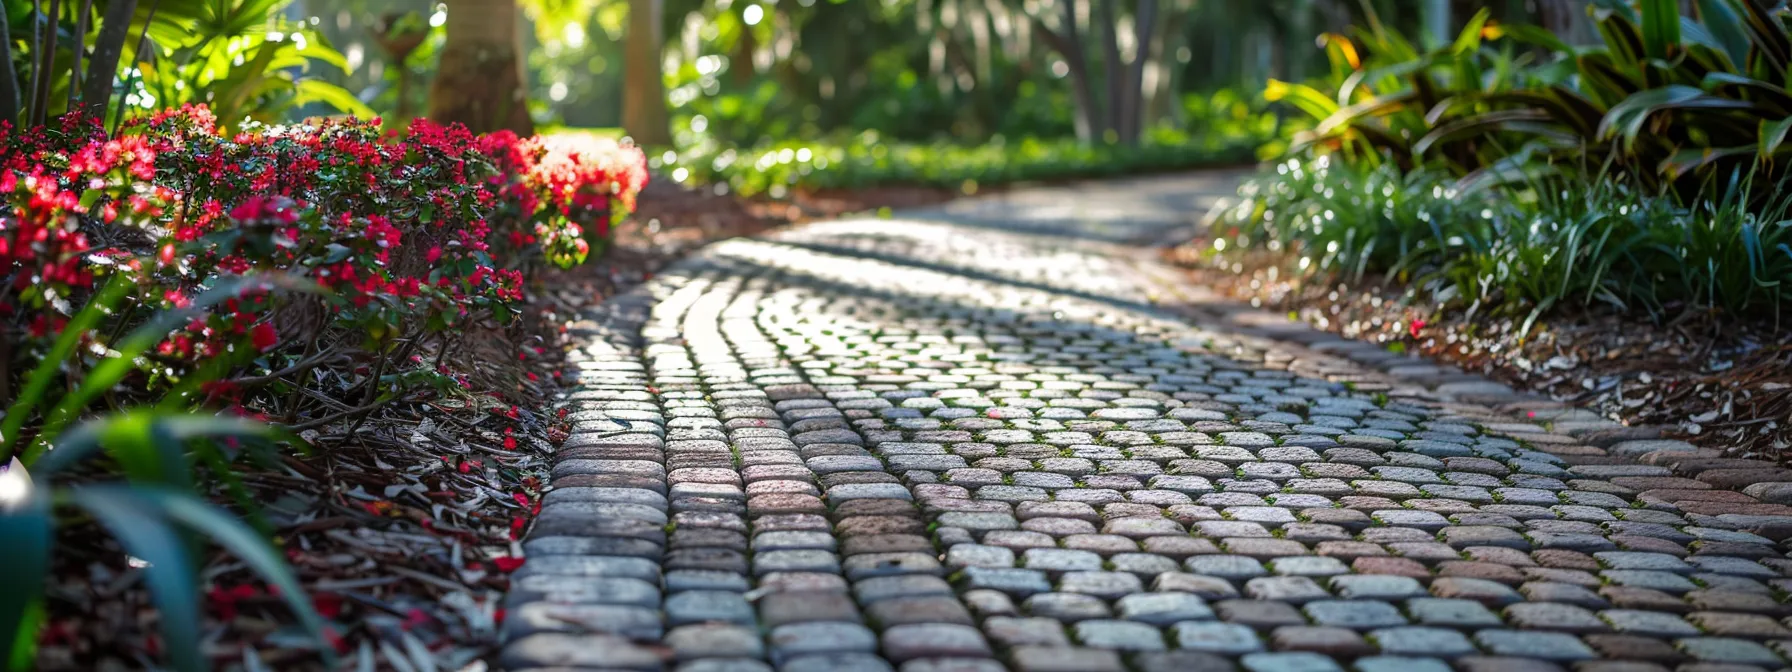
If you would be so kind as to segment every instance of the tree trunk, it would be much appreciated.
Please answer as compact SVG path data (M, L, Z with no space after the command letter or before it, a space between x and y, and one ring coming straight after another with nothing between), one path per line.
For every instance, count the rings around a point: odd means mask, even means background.
M50 0L49 9L46 15L49 20L48 33L32 45L35 64L33 76L33 89L30 105L29 124L34 126L43 125L47 120L50 95L53 86L54 76L51 71L55 66L55 55L60 29L60 18L61 0ZM36 53L41 48L42 54Z
M629 0L629 7L623 57L624 67L622 126L638 145L647 147L672 145L662 71L661 26L662 0ZM749 63L734 63L733 67L752 67L749 54Z
M1105 128L1102 112L1095 99L1082 46L1082 38L1077 25L1076 0L1059 0L1059 5L1063 10L1061 19L1064 25L1061 33L1052 30L1037 18L1033 19L1034 28L1067 64L1075 105L1074 125L1078 139L1085 143L1093 141L1100 129Z
M448 8L445 39L438 69L430 90L428 117L439 123L459 122L476 133L509 130L521 135L533 134L533 125L528 110L518 27L518 8L513 0L446 0Z
M1598 38L1588 12L1589 0L1535 0L1539 25L1571 45L1585 45L1597 42Z
M137 0L111 0L107 6L92 50L91 59L84 80L80 85L80 106L84 111L98 115L103 120L112 94L119 61L129 34L130 23L137 7Z
M736 86L744 88L750 85L756 73L756 66L753 59L757 46L756 35L752 26L746 26L744 18L745 7L754 6L750 3L740 3L741 11L737 17L741 21L742 29L736 44L733 57L729 65L731 78ZM636 6L643 3L631 2L631 17ZM658 54L663 53L657 49L653 53ZM630 23L630 30L633 30L634 23ZM632 33L624 39L632 39Z
M1134 40L1136 46L1134 60L1128 66L1123 88L1118 125L1120 140L1127 145L1137 145L1143 129L1144 70L1147 62L1160 56L1161 44L1155 29L1157 21L1157 0L1139 0L1134 19Z
M1147 66L1153 74L1151 85L1145 92L1143 124L1147 127L1160 120L1167 120L1180 127L1182 123L1180 101L1176 98L1180 90L1179 82L1182 65L1178 58L1179 50L1186 45L1186 16L1189 11L1186 0L1170 0L1168 11L1155 30L1152 58Z
M1451 29L1452 24L1451 3L1447 0L1425 0L1420 13L1424 24L1424 31L1438 46L1450 44L1452 40Z
M1113 6L1120 0L1096 0L1099 4L1099 14L1096 20L1101 23L1101 34L1103 49L1103 58L1107 92L1106 107L1109 111L1107 122L1104 132L1109 131L1114 132L1114 138L1118 138L1121 118L1124 113L1122 102L1125 88L1125 75L1118 42L1117 15Z
M12 64L12 39L8 37L0 41L0 122L17 125L20 101L18 82ZM10 36L10 29L5 10L0 12L0 36Z

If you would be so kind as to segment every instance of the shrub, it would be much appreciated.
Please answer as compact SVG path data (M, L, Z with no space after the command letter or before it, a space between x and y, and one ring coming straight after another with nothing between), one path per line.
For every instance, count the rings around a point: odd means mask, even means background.
M1218 227L1224 241L1216 248L1237 250L1259 245L1296 258L1301 271L1345 275L1355 280L1367 274L1386 274L1424 288L1434 300L1466 309L1537 317L1550 308L1599 304L1660 314L1674 306L1716 308L1740 314L1755 310L1778 311L1792 304L1792 198L1781 185L1769 186L1741 179L1709 189L1717 198L1689 200L1640 192L1623 180L1555 176L1498 191L1462 190L1453 176L1436 170L1401 171L1392 165L1358 167L1322 156L1309 161L1289 159L1240 190L1242 201L1225 213Z
M952 188L1030 181L1095 177L1249 162L1255 158L1257 147L1275 136L1274 117L1254 116L1225 126L1225 130L1191 134L1163 127L1148 130L1138 147L1115 144L1085 144L1072 139L996 139L980 145L885 143L872 131L841 142L782 142L751 149L725 147L710 141L687 147L664 166L679 181L702 183L727 183L740 194L781 196L789 189L859 188L893 184L933 186Z
M0 221L0 269L11 279L0 298L0 311L12 316L5 337L15 362L42 355L45 339L60 329L98 279L124 274L134 286L117 322L137 311L180 305L224 278L274 273L315 283L329 293L297 298L262 293L238 298L167 336L142 368L152 381L176 382L202 361L232 360L214 368L270 372L345 358L386 373L405 368L397 381L369 380L364 404L382 387L395 392L436 374L411 358L426 351L447 357L469 333L510 325L524 296L525 274L544 261L564 266L582 262L592 248L602 249L613 213L628 210L646 178L642 155L632 147L473 134L419 120L403 137L382 134L377 121L337 120L306 126L261 128L226 138L217 133L205 108L188 107L131 123L119 137L107 138L80 119L70 119L60 130L35 129L1 138L9 158L0 185L12 211ZM259 386L279 382L251 373Z
M1294 149L1335 151L1350 161L1372 164L1389 159L1403 167L1436 166L1490 181L1521 180L1590 163L1652 191L1671 187L1688 196L1737 169L1763 172L1767 180L1779 180L1792 122L1792 13L1747 0L1705 0L1696 18L1680 16L1680 3L1667 0L1603 3L1595 13L1603 45L1577 49L1535 26L1496 26L1486 21L1487 11L1476 14L1452 44L1422 53L1370 14L1370 28L1350 37L1329 34L1320 38L1333 62L1334 78L1318 86L1271 81L1265 94L1311 115L1318 126L1295 137Z
M460 128L417 121L402 135L383 132L379 122L348 119L220 134L208 109L190 106L131 121L112 137L92 119L67 114L57 128L0 129L0 397L12 400L0 429L0 466L17 457L45 480L37 500L0 512L0 536L19 565L0 589L0 628L8 638L32 632L33 579L53 527L53 506L83 510L117 536L124 549L157 565L148 585L162 613L169 658L181 669L198 668L192 601L191 553L165 543L182 526L215 539L278 584L286 579L263 545L193 495L193 465L201 465L233 495L242 495L229 465L247 444L272 445L260 424L181 413L202 409L275 421L289 429L313 428L360 416L421 390L469 385L450 363L493 366L469 349L513 329L533 273L545 263L569 266L604 248L613 217L630 210L646 179L645 159L636 148L584 138L547 140L503 134L477 137ZM71 477L66 466L101 448L132 486L91 485L108 477L91 468ZM103 397L125 412L80 424L89 406Z

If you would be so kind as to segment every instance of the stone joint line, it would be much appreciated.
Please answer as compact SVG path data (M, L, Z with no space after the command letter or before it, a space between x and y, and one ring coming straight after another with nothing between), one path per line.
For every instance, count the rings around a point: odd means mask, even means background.
M1529 401L1499 408L1456 401L1448 386L1486 393L1483 383L1402 382L1373 354L1342 340L1281 340L1175 309L1200 295L1156 263L1040 235L961 227L840 222L713 246L585 316L570 405L574 431L557 453L551 484L508 597L501 667L756 672L863 671L1354 670L1764 670L1784 668L1792 652L1786 595L1792 588L1792 510L1737 491L1762 464L1720 459L1675 441L1629 440L1590 445L1578 437L1612 428L1581 412Z

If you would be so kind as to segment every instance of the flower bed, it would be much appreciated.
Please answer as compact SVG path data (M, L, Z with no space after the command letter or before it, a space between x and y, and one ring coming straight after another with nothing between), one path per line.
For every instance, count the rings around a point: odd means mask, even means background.
M52 339L103 284L129 284L107 323L138 318L157 309L184 308L232 278L277 276L326 291L311 293L248 291L226 298L158 343L139 368L154 383L175 385L207 366L211 397L240 401L245 390L228 383L233 373L262 385L299 376L269 376L317 358L322 351L399 376L372 386L388 393L445 373L439 359L453 355L465 336L512 323L531 271L543 263L573 266L607 243L612 216L630 209L646 178L644 157L632 146L498 135L479 136L419 120L404 136L382 133L379 121L331 120L314 126L270 127L223 138L205 108L187 107L129 125L115 138L80 119L68 120L61 129L33 129L0 137L7 158L0 183L10 211L0 219L0 272L9 276L0 304L13 365L43 357ZM111 324L97 325L83 351L106 347ZM303 409L282 409L293 422L305 416ZM436 354L435 366L420 364L425 352Z
M639 150L604 141L483 136L419 120L404 135L383 132L378 121L341 120L220 135L205 108L186 108L139 120L110 137L90 120L67 118L56 128L0 129L0 395L7 403L0 434L0 544L11 550L0 602L0 648L29 655L15 635L43 644L42 669L92 669L97 659L168 659L174 669L198 669L218 648L202 649L200 627L239 646L270 646L288 656L347 652L340 592L305 593L287 563L314 574L342 555L323 558L307 533L330 529L262 507L275 498L331 506L358 501L370 518L358 540L415 519L416 503L454 502L455 523L408 525L406 540L438 539L418 561L482 584L481 552L464 555L460 544L515 539L539 504L539 481L515 468L530 461L519 439L539 445L554 429L526 409L492 396L512 393L544 368L516 363L543 354L524 302L548 266L571 267L606 248L613 218L632 209L647 176ZM380 457L369 445L390 444L391 428L364 419L390 404L499 413L496 423L436 416L469 430L427 449L434 421L407 424L408 453ZM405 631L490 635L492 605L445 593L463 618L419 616ZM236 602L264 594L286 604L257 614L297 619L312 637L304 644L237 620ZM127 571L125 559L143 558L143 580L129 590L96 597L74 574ZM157 635L92 616L94 598L136 614L145 592L154 604ZM197 565L208 561L177 541L196 533L242 561L233 567L208 566L201 586ZM337 446L353 439L360 455L321 455L322 468L273 449ZM383 493L403 505L363 492L367 474L401 471L413 484ZM5 467L15 455L30 467L32 485ZM288 543L283 557L263 540L278 528ZM499 512L481 512L490 492L507 492ZM360 621L361 637L386 626L370 614ZM489 442L491 454L470 460L467 444ZM518 558L490 557L498 572L516 568ZM464 503L450 491L457 483L477 493ZM331 527L359 519L336 507ZM227 498L236 510L223 513L212 504ZM103 630L107 644L85 639Z

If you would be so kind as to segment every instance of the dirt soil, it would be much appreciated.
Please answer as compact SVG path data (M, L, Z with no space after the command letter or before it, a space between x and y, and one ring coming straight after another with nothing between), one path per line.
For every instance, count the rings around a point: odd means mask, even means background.
M1414 291L1377 277L1353 284L1287 272L1292 266L1270 256L1212 258L1206 240L1196 240L1165 252L1168 257L1220 292L1257 306L1288 312L1291 317L1343 336L1386 344L1391 349L1420 352L1511 385L1584 406L1632 426L1661 428L1665 434L1737 456L1787 459L1792 440L1792 327L1771 315L1734 316L1672 308L1661 320L1604 309L1561 310L1545 315L1525 334L1523 320L1472 315L1419 301Z

